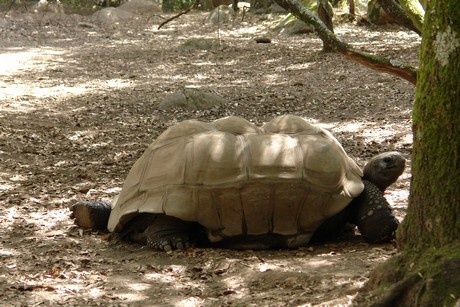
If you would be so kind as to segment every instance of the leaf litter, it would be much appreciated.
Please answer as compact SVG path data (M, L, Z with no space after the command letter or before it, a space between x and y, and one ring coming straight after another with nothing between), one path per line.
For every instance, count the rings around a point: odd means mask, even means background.
M404 218L410 178L411 130L410 114L414 95L413 85L391 76L377 73L335 55L321 53L321 42L312 34L297 36L278 35L267 28L273 17L247 14L244 21L239 18L220 28L221 47L208 50L181 48L182 44L192 37L217 38L217 26L202 25L206 13L195 12L182 16L159 31L155 29L162 19L134 20L114 27L78 26L89 21L80 15L61 15L42 19L30 12L15 10L5 15L0 25L0 60L6 65L0 72L0 259L0 299L5 306L38 305L78 305L129 306L162 305L197 306L230 305L260 306L331 305L348 306L375 266L397 253L394 244L368 245L357 235L292 251L234 251L222 249L194 249L169 253L156 252L142 246L122 242L107 233L84 231L74 226L69 218L68 207L77 200L110 199L118 193L129 169L150 143L169 126L186 119L212 120L229 115L241 116L259 125L278 115L289 113L302 116L332 131L347 151L361 166L376 153L391 150L401 151L409 161L406 172L387 194L399 219ZM420 41L416 35L399 28L360 27L354 24L339 24L336 31L342 38L360 48L416 65ZM188 86L206 89L225 98L228 104L205 110L161 110L157 107L164 97ZM272 43L256 45L256 37L269 37Z

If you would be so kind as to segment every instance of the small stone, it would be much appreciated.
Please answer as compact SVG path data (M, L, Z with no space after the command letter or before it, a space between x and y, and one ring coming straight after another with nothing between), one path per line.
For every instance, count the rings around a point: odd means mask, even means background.
M256 43L260 44L263 43L271 43L271 39L270 39L266 37L257 37L259 38L255 38Z

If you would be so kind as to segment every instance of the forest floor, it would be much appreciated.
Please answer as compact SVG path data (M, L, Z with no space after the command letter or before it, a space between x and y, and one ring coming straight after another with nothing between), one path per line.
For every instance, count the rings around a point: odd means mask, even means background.
M240 116L260 125L277 115L289 113L302 116L332 131L348 153L361 166L376 153L393 150L401 151L409 162L401 179L388 190L386 196L400 220L405 214L410 180L411 126L411 108L414 98L414 86L393 76L378 73L333 54L322 54L320 40L313 34L286 36L270 31L268 24L276 17L246 14L244 22L240 16L220 29L221 46L208 50L184 48L184 41L194 37L217 38L217 26L202 24L207 13L193 12L173 21L157 31L161 17L141 18L109 27L91 24L86 16L72 15L47 16L16 8L0 18L0 301L2 306L65 305L141 306L220 306L224 305L251 306L349 306L371 270L397 252L394 244L368 245L358 236L294 250L244 251L193 248L189 250L166 253L153 251L139 245L113 241L106 233L86 232L77 228L69 217L69 206L79 200L110 199L117 194L130 168L152 140L168 127L180 121L193 118L207 121L230 115ZM417 35L397 27L358 26L354 23L336 24L337 35L357 48L416 65L420 41ZM216 93L227 99L227 104L207 110L159 110L158 105L165 96L184 87L199 87ZM270 37L273 43L257 45L254 39L261 36Z

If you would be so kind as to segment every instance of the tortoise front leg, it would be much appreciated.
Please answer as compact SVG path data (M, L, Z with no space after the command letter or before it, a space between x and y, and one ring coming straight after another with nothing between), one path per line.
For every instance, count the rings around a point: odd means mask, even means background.
M185 222L177 218L160 214L141 214L135 218L126 225L126 231L122 235L124 239L135 242L140 244L144 244L154 249L164 251L179 250L183 250L191 246L190 232L193 232L191 223Z
M357 225L365 241L369 243L382 243L387 242L393 239L395 235L395 232L399 224L398 220L394 216L390 206L380 189L374 184L364 179L363 181L365 188L361 195L353 201L358 202L356 205L356 211L351 222Z
M145 231L146 239L146 243L149 247L160 250L169 251L177 249L178 250L183 250L190 247L191 243L189 235L190 228L187 223L176 218L164 215L159 215L153 224L147 227Z

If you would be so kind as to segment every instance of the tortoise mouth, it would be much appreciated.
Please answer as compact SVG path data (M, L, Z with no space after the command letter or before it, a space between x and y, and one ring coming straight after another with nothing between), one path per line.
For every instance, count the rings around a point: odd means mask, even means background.
M392 161L391 163L387 164L386 169L391 170L395 170L395 169L403 171L405 166L405 162L403 161Z
M402 167L395 165L396 166L387 167L383 173L385 173L385 176L389 177L393 177L395 176L399 177L403 172L404 171L404 167Z

